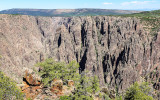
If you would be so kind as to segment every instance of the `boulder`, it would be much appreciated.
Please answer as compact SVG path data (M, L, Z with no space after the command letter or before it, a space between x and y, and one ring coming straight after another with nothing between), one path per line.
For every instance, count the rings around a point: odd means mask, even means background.
M58 95L62 95L63 93L62 94L63 85L63 81L59 79L54 79L51 84L51 89L50 89L54 94Z
M27 69L25 72L25 76L23 77L23 81L24 81L29 85L36 86L40 86L41 85L41 81L39 80L37 80L39 79L35 77L34 78L32 74L28 73Z
M74 85L74 81L72 80L68 80L68 85L69 87L73 87Z
M101 91L102 92L106 94L109 94L109 91L107 87L103 87Z
M24 77L23 78L23 84L19 84L19 86L24 94L25 94L26 97L24 98L28 99L30 99L28 98L32 99L36 98L38 94L42 92L41 83L41 81L34 77L33 76L33 75L26 70L25 73Z

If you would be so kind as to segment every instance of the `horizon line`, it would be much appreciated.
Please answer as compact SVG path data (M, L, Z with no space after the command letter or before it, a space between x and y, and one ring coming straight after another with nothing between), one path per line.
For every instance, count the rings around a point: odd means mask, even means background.
M111 9L97 8L56 8L58 9L54 8L52 9L44 8L9 8L11 9L6 9L0 10L1 11L15 9L31 9L44 10L52 10L63 9L61 10L66 9L74 9L72 10L77 9L97 9L102 10L100 9L105 10L124 10L137 11L147 11L156 10L160 10L158 9L147 9L149 8L141 9Z

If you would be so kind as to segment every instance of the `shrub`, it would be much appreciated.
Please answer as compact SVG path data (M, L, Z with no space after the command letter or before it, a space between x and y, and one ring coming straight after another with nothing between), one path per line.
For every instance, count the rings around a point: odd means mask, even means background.
M91 93L91 94L94 93L98 92L100 90L99 85L99 78L98 80L97 76L92 77L88 77L85 75L83 76L81 76L80 81L81 84L78 85L77 88L78 91L76 92L83 92L84 94Z
M61 95L60 100L72 100L74 99L70 96L62 96Z
M90 96L86 95L74 95L73 100L92 100L94 99Z
M94 99L90 96L82 95L74 95L70 96L62 96L61 95L60 100L92 100Z
M57 62L52 59L48 59L43 62L37 64L38 67L39 65L42 69L39 73L42 78L42 82L43 82L45 86L49 86L50 83L53 79L58 78L56 79L61 79L65 82L67 82L67 80L72 80L76 83L74 84L78 84L80 76L78 71L79 67L79 65L76 61L72 61L68 64L67 64L63 62Z
M94 93L99 91L100 90L99 87L99 81L97 77L96 76L92 77L88 77L85 75L83 76L81 76L80 80L80 84L78 85L77 86L73 96L72 95L73 99L74 100L93 100L93 97L91 95Z
M92 79L92 84L91 89L92 87L92 92L96 93L97 92L100 90L99 86L100 88L99 81L99 80L97 76L94 76Z
M106 93L104 96L103 94L103 99L106 100L112 100Z
M15 82L14 82L10 79L7 77L0 71L0 100L13 100L14 99L19 100L23 100L23 97L21 92L18 87L17 87Z
M123 96L116 96L115 100L123 100L122 97Z
M154 99L150 96L147 96L150 94L148 94L150 90L149 85L148 87L148 83L142 83L140 86L136 81L126 92L125 96L125 100L152 100Z

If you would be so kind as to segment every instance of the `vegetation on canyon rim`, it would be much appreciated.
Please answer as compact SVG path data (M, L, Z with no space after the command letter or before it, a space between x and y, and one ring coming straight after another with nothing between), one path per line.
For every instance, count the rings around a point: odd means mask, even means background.
M67 80L73 80L75 83L76 89L72 96L69 97L65 96L60 98L62 99L66 98L65 99L69 98L82 100L83 99L92 99L91 95L88 94L90 94L98 92L100 90L98 76L88 77L85 75L86 71L84 74L80 75L79 72L79 65L76 61L72 61L68 64L67 64L63 62L57 62L52 59L48 59L43 62L37 64L37 66L40 66L41 68L39 74L42 78L42 83L47 87L49 87L51 82L56 78L58 79L62 79L64 83L68 84L67 83Z
M125 100L152 100L154 99L150 96L149 96L151 89L148 84L147 82L143 82L142 84L139 84L136 82L132 85L131 86L126 92L124 98L125 96Z
M45 86L49 86L49 85L53 79L57 78L58 79L62 79L66 84L67 82L67 80L73 80L77 85L78 83L78 81L80 77L79 73L77 72L79 68L79 66L77 62L76 61L72 61L68 64L67 64L64 62L57 62L52 59L46 59L45 61L37 64L37 66L39 66L43 69L41 70L40 70L39 74L42 78L42 82L43 82Z
M23 96L19 88L17 87L15 82L10 79L6 76L0 71L0 100L14 100L12 99L19 100L23 100Z
M57 62L52 59L48 59L43 62L37 64L37 66L41 66L41 69L39 73L40 74L42 78L42 81L46 87L50 86L51 81L55 78L61 79L65 82L67 82L67 80L73 80L76 84L76 88L72 95L68 96L62 96L61 95L60 100L93 100L92 94L94 94L98 92L100 92L100 88L99 81L97 76L90 77L86 76L87 71L79 75L78 68L79 70L79 65L76 61L72 61L68 64L67 64L63 62ZM149 88L148 83L144 82L142 84L138 84L136 81L130 88L128 88L124 96L124 99L127 100L152 100L154 99L150 96L148 96L150 93L150 86ZM100 97L106 99L111 100L107 94L98 97ZM122 100L122 96L118 96L118 94L115 99L118 100Z
M78 69L79 71L79 65L76 61L72 61L68 64L67 64L63 62L57 62L52 59L47 59L43 62L41 62L36 65L41 67L41 70L39 71L39 75L42 77L42 82L46 87L50 87L50 84L51 82L54 78L61 79L67 84L67 80L73 80L75 83L75 90L72 95L66 96L62 96L61 95L60 100L93 100L93 96L94 94L99 92L99 97L107 100L111 100L113 99L109 98L108 94L101 95L100 89L99 80L97 76L89 77L86 74L88 73L86 72L79 74ZM0 100L9 100L14 98L19 100L23 99L23 95L19 89L16 85L17 84L3 74L4 73L0 72ZM143 82L142 84L138 84L136 81L130 88L128 88L124 96L124 100L152 100L154 99L150 96L149 95L151 90L148 84L149 83ZM122 100L122 96L118 96L118 94L115 99L116 100Z
M139 13L131 14L122 15L120 16L127 17L135 17L141 19L141 21L145 23L146 24L146 28L150 30L151 31L151 35L153 36L157 36L157 31L159 31L160 25L159 20L160 22L160 10L156 10L152 11L148 11Z
M4 100L17 99L22 100L23 98L22 94L20 90L16 85L16 82L15 82L6 76L5 76L3 72L0 71L0 100ZM0 60L2 58L1 54L0 56Z

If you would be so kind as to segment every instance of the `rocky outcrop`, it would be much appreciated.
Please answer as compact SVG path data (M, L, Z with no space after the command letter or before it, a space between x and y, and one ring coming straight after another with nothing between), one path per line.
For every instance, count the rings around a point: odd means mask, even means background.
M27 83L28 85L33 86L40 86L41 84L41 80L38 80L38 78L36 78L30 73L26 70L25 72L25 76L23 77L23 81Z
M19 84L16 86L20 87L20 88L24 94L24 98L26 99L39 100L44 100L45 98L56 99L60 97L61 96L73 94L71 93L73 92L75 88L74 85L74 81L70 80L68 80L68 84L67 85L63 85L63 81L59 79L53 79L53 80L50 85L51 86L46 87L41 81L41 80L37 78L35 74L31 73L30 72L26 70L24 75L22 84Z
M42 61L46 58L51 57L58 61L63 61L68 62L72 60L77 60L80 65L80 72L87 70L89 71L90 75L96 75L99 77L101 86L107 86L111 89L117 87L119 92L126 89L131 84L136 81L142 81L145 76L151 72L155 65L159 63L159 34L154 38L151 36L149 31L145 31L142 24L139 19L133 18L127 18L106 16L88 17L41 17L6 15L0 15L0 53L2 56L1 61L2 67L1 65L0 70L1 70L18 82L22 81L21 79L23 75L24 69L28 68L32 68L38 62Z
M22 91L22 93L26 94L25 95L25 98L27 99L31 98L29 99L33 99L37 97L37 95L41 93L42 91L42 87L41 80L38 80L38 79L34 77L34 75L30 73L29 73L26 69L25 74L23 78L23 84L20 84L18 85Z

